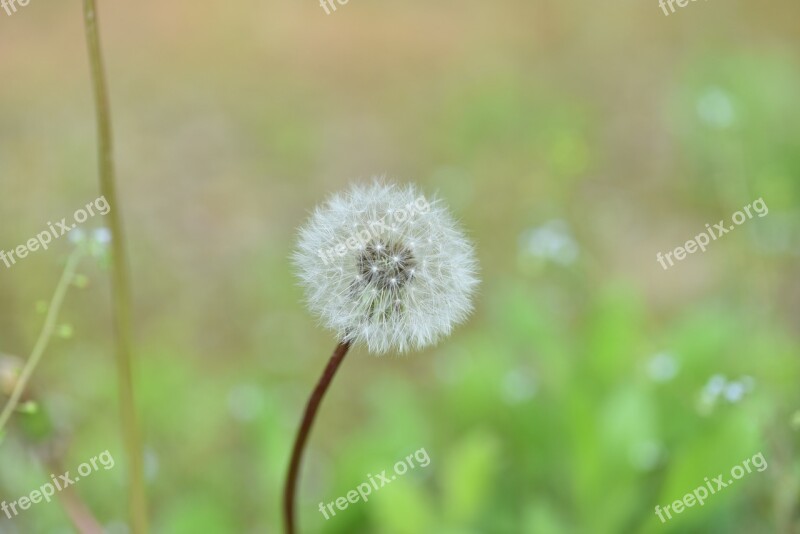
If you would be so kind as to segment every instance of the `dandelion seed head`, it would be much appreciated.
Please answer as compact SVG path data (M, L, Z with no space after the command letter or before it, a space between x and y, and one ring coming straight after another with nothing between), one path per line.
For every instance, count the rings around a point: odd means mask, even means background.
M310 308L326 327L335 331L342 340L366 344L370 351L379 354L394 350L401 352L434 344L467 318L472 310L472 298L478 285L477 266L473 247L440 201L428 201L413 185L401 186L375 181L368 185L355 185L345 192L334 195L314 211L309 220L300 230L298 244L293 259Z

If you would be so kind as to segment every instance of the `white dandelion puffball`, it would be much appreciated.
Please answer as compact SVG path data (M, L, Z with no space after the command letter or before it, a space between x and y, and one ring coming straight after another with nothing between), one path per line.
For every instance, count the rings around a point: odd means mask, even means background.
M334 195L323 205L317 208L299 234L299 242L293 258L310 308L326 327L335 331L342 341L366 344L370 352L383 353L393 349L402 352L431 345L450 333L454 325L464 321L472 310L472 297L478 284L476 259L473 246L438 199L429 201L411 185L401 187L377 181L367 186L354 185L346 192Z

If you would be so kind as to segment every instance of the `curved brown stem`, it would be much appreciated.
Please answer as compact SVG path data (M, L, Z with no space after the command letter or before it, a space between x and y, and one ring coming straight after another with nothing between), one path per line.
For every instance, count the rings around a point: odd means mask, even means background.
M286 534L295 534L295 526L294 507L298 474L303 452L317 412L323 397L351 345L351 342L340 342L334 351L323 374L308 401L300 428L296 437L284 491L284 508L285 530Z

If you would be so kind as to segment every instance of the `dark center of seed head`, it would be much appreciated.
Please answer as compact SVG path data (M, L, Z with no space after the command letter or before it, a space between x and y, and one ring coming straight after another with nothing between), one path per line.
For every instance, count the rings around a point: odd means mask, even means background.
M378 241L370 241L365 247L358 259L358 268L363 282L380 290L397 290L401 288L413 277L416 261L410 249L401 243L394 242L386 243Z

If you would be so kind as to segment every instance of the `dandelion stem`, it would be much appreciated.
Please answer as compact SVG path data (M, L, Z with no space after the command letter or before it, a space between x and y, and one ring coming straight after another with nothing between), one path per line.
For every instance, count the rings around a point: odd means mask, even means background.
M351 342L340 342L334 351L320 379L310 397L295 441L285 487L284 496L284 514L286 534L295 534L295 529L295 498L298 474L303 452L312 426L323 397L350 347Z
M114 167L110 108L100 44L95 0L84 0L83 5L85 29L95 97L99 159L99 177L101 193L113 208L108 214L111 234L113 317L116 339L116 349L119 399L124 443L128 460L130 486L129 491L129 508L132 532L136 534L146 534L148 530L146 493L144 481L142 444L134 397L132 370L131 300L121 216L117 201Z
M31 353L17 381L10 397L0 416L0 433L16 408L28 382L46 349L55 329L57 317L69 286L73 279L78 264L83 254L78 246L69 257L48 308L47 313L43 327Z

